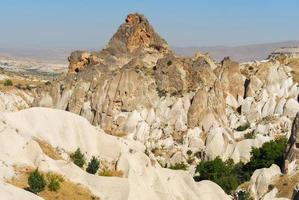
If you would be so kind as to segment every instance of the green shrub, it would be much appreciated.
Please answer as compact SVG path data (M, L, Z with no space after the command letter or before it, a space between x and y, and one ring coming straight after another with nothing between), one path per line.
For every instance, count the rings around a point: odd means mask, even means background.
M167 63L168 66L172 65L172 61L170 59Z
M187 165L185 163L181 162L182 163L175 163L175 164L170 166L169 169L176 170L187 170Z
M60 189L60 183L63 182L63 178L57 175L51 174L53 173L48 173L47 175L48 189L51 191L56 191Z
M13 83L10 79L6 79L4 82L4 86L12 86L13 84Z
M99 161L94 155L88 164L88 166L86 170L86 171L91 174L94 174L98 171L100 162Z
M247 191L239 191L237 194L237 199L240 200L253 200L253 198L251 197L249 192Z
M257 169L270 167L272 164L276 164L281 167L282 167L283 163L283 155L286 148L287 143L287 139L285 138L280 138L275 140L274 140L264 143L261 148L253 148L251 152L251 157L250 162L249 162L245 165L243 170L247 171L251 174Z
M188 154L186 155L190 155L188 156L192 155L192 151L190 150L189 149L186 153Z
M210 180L216 183L223 188L224 191L229 194L230 193L235 190L240 183L240 182L237 177L237 172L235 169L233 161L231 159L225 162L224 162L218 157L211 161L203 161L197 166L196 171L196 172L200 173L200 179L203 180Z
M81 169L84 166L85 162L85 158L83 153L81 153L81 151L79 147L75 152L70 155L71 160L72 158L73 163L80 167Z
M244 135L245 140L246 139L254 139L256 136L254 132L255 131L251 131L247 133Z
M272 164L276 164L282 167L283 161L283 154L286 148L287 141L286 138L281 138L275 140L264 143L261 148L253 148L251 152L251 157L250 161L246 164L240 163L234 164L232 160L229 160L224 162L218 157L211 161L203 161L197 166L196 171L201 175L198 177L194 177L195 180L210 180L216 183L223 188L226 193L230 193L236 189L238 185L249 180L254 171L257 169L270 167Z
M247 130L250 126L249 122L248 122L244 124L239 126L234 130L238 131L243 131Z
M60 182L57 180L51 180L49 183L48 187L50 191L58 191L56 190L60 189Z
M46 182L42 174L37 171L39 170L34 170L36 171L31 172L28 178L28 180L29 190L33 192L33 193L37 193L43 191L46 185Z

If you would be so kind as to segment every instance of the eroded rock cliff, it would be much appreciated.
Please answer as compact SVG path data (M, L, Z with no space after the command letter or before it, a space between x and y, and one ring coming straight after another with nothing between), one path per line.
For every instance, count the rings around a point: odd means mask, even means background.
M233 158L236 162L249 160L251 148L260 146L265 142L282 135L289 137L291 129L291 123L296 113L299 109L297 98L299 91L296 83L293 79L290 67L280 60L274 59L259 62L238 64L227 57L220 63L214 63L208 55L198 54L194 57L181 57L174 55L165 42L155 31L144 16L136 13L128 15L125 21L113 36L105 49L97 52L89 52L77 51L72 53L70 57L69 75L48 85L38 88L34 105L63 109L83 116L94 125L99 126L110 134L142 142L146 147L149 154L157 158L162 165L169 165L182 162L192 165L196 164L202 159L211 159L219 156L223 159Z

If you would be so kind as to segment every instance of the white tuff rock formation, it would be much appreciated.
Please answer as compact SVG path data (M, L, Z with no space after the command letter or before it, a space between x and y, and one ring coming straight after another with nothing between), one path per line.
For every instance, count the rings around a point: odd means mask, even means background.
M183 171L177 171L161 168L152 160L144 154L145 147L138 142L120 139L116 137L105 134L102 130L98 130L91 125L87 120L74 114L65 111L43 108L32 108L27 110L11 113L2 113L0 119L0 158L2 162L0 164L0 176L1 188L9 188L3 192L4 195L10 191L17 191L14 197L17 198L19 194L19 190L9 185L2 183L14 176L14 167L22 167L26 166L39 169L46 172L50 171L60 174L75 183L79 183L89 189L94 195L98 196L102 199L124 200L153 199L169 200L174 199L216 199L214 200L230 199L219 186L209 181L204 181L196 183L188 173ZM97 175L92 175L87 173L69 161L68 153L73 152L77 147L81 148L88 158L94 155L109 161L117 161L116 167L124 172L124 178L112 177L101 177ZM43 140L59 150L62 154L65 160L54 160L44 154L35 139ZM24 196L30 198L30 195L24 191Z

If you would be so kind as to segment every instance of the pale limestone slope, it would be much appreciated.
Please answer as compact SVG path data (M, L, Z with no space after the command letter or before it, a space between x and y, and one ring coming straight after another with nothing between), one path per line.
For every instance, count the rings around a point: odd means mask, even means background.
M68 179L76 183L79 183L88 188L95 195L103 199L123 200L127 199L134 200L148 200L197 199L230 199L220 187L209 181L204 181L196 184L187 172L181 171L177 171L161 168L155 164L155 160L149 159L144 153L144 146L135 141L121 140L115 137L107 135L102 131L95 128L85 119L74 114L59 110L43 108L32 108L12 113L1 113L0 118L0 158L3 162L0 165L0 183L6 180L10 177L14 176L14 170L13 166L24 166L37 167L43 171L50 171L61 174ZM125 174L124 178L110 177L102 177L95 175L91 175L76 166L68 160L67 153L64 156L66 160L53 160L44 154L38 144L33 138L41 139L56 147L63 152L73 152L78 146L86 153L87 157L94 155L107 158L109 160L118 160L117 168L123 170Z

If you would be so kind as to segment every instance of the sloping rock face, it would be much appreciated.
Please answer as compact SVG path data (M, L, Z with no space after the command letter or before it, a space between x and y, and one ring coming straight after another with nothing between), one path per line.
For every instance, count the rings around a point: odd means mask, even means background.
M32 102L34 98L30 92L17 89L13 89L13 90L1 92L0 90L0 112L11 111L16 111L24 109L29 108L29 106Z
M151 48L155 49L159 51L167 50L167 45L166 41L159 36L154 30L151 26L148 21L143 15L136 13L132 14L129 14L126 19L126 23L121 25L116 33L111 39L108 44L107 50L114 50L114 53L125 53L129 52L132 53L145 48Z
M179 57L173 54L165 42L153 29L143 15L137 14L130 14L114 35L105 49L98 52L73 52L70 57L70 72L67 76L48 85L37 89L37 95L34 105L62 109L81 115L94 125L99 126L107 133L139 141L145 144L147 153L158 159L160 164L164 166L169 166L182 161L188 165L194 165L202 159L212 159L219 156L223 159L233 158L237 162L242 161L247 162L250 158L251 147L259 147L265 142L279 136L290 137L292 121L299 108L297 100L299 92L297 85L293 80L290 68L286 64L274 59L260 62L239 64L226 57L220 64L215 63L206 55L198 54L194 57Z
M17 112L0 114L0 196L6 199L23 199L27 200L36 199L42 199L32 193L17 188L4 182L16 176L15 171L15 167L24 167L36 169L45 173L50 172L61 175L66 179L76 184L81 185L89 190L94 196L104 200L168 200L179 199L202 200L210 199L217 200L229 200L230 198L219 186L210 181L202 181L197 183L193 180L191 175L184 171L180 170L173 170L161 168L155 159L144 154L145 146L137 142L119 138L106 134L100 129L95 128L87 120L82 117L69 112L55 109L43 108L31 108ZM85 155L88 160L93 156L100 158L102 168L104 161L113 163L112 167L123 172L123 177L105 177L88 173L71 162L69 154L74 151L79 147ZM61 156L60 160L54 160L45 153L36 139L46 142L60 152Z
M272 166L268 168L264 168L256 170L251 177L250 182L250 192L252 196L255 199L261 199L269 190L268 188L271 183L272 179L277 176L281 174L280 169L277 165L272 165Z
M119 27L117 31L110 40L106 48L98 52L93 52L77 51L73 52L69 58L69 73L73 73L81 71L89 66L100 64L104 64L110 68L114 67L118 68L123 66L131 60L136 57L142 57L150 63L155 62L161 56L159 55L170 51L167 44L165 40L160 37L154 30L147 20L143 15L136 13L128 15L124 23Z

